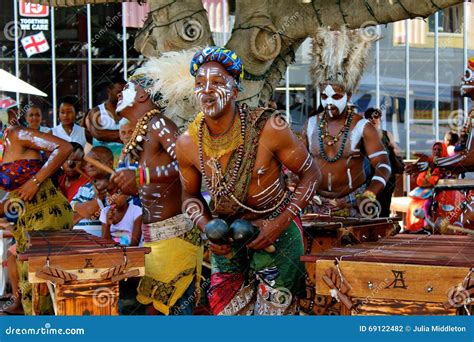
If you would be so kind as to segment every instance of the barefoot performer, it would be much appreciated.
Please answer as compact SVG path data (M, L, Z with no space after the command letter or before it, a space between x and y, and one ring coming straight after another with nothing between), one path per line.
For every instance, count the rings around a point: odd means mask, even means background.
M240 314L271 315L292 314L296 309L296 296L303 287L304 269L299 259L303 252L302 236L295 220L300 212L307 204L318 184L318 168L305 148L294 135L284 120L278 117L273 109L253 109L241 108L236 102L243 70L240 58L232 50L216 47L209 47L196 53L191 63L191 73L195 78L195 91L201 110L184 134L178 138L177 153L180 169L185 209L202 230L212 218L211 214L226 220L229 224L236 219L247 219L260 229L259 236L247 246L211 245L212 259L211 289L209 295L211 307L215 314L233 315ZM283 165L300 177L295 193L288 193L281 170ZM213 198L209 208L201 194L202 181ZM269 253L263 249L273 244L277 252ZM234 254L230 260L225 255L230 253Z
M322 182L313 201L312 212L337 216L377 216L381 206L376 202L376 196L384 189L391 174L391 166L386 152L376 129L369 121L354 113L353 107L349 105L350 98L358 83L362 74L370 44L365 37L356 31L331 31L323 27L318 31L313 48L314 62L312 73L314 83L320 87L321 101L324 111L320 117L314 116L308 120L303 131L303 139L313 157L317 160L322 172ZM364 161L367 157L375 172L372 178L364 172ZM334 49L334 53L326 53L330 49Z
M133 167L118 169L113 179L124 193L132 195L139 194L143 209L143 218L142 233L145 242L144 246L152 247L152 252L145 257L145 275L140 281L137 298L143 305L151 304L163 314L191 314L194 306L194 288L197 280L200 276L203 250L200 232L182 212L182 206L180 197L181 191L175 148L178 131L176 124L163 114L163 101L158 80L161 60L153 59L147 63L132 76L119 97L117 112L128 120L135 129L131 138L124 148L127 160L119 163ZM189 62L191 54L186 58ZM134 170L133 165L139 165Z
M14 125L7 128L4 134L5 140L5 148L3 158L3 162L0 167L0 186L9 193L9 197L4 206L0 206L1 214L13 223L12 233L16 241L16 253L23 253L27 246L27 235L28 231L45 230L59 230L72 228L72 210L67 200L53 184L50 178L61 166L72 151L72 146L64 140L49 134L33 129L19 126L15 120ZM21 301L25 314L32 314L32 286L28 281L27 262L17 261L19 273L19 287L21 291ZM40 313L47 314L53 314L52 304L49 297L41 296L40 301ZM50 156L46 161L42 160L40 153L42 150Z

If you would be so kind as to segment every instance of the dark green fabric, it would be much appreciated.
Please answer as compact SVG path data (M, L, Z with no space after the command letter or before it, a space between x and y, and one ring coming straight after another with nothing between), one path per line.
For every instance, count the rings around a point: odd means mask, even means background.
M263 250L255 250L249 249L245 246L232 245L232 252L233 256L230 260L223 256L212 254L212 273L230 273L234 274L243 273L247 279L260 271L276 267L279 274L272 287L276 288L283 287L291 291L291 293L297 295L301 294L304 289L304 284L305 270L300 258L304 253L303 243L301 233L294 220L288 228L280 237L274 245L276 249L275 253L268 253Z

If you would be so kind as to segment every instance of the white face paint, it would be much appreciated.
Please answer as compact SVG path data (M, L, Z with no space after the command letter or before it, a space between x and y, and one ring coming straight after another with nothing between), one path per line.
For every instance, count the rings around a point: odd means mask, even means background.
M231 98L233 86L232 80L228 76L224 74L216 67L211 67L206 69L201 68L196 75L196 81L195 92L203 114L211 118L216 117L220 114Z
M333 117L333 113L330 109L334 106L338 109L339 113L338 115L342 114L342 113L346 107L347 103L347 93L344 93L344 96L340 99L334 99L333 96L337 94L337 93L332 86L328 84L322 93L324 95L328 97L325 99L321 99L322 106L323 106L326 111L330 116L331 117Z
M121 94L121 98L118 102L117 105L116 112L119 113L124 109L127 107L129 107L133 106L137 92L135 83L131 82L128 82L125 86Z

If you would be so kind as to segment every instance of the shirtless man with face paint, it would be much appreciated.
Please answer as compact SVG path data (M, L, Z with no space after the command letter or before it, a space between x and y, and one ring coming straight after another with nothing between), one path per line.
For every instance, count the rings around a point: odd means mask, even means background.
M282 119L277 117L273 109L249 109L239 107L236 102L242 71L241 60L232 50L216 47L210 47L196 53L191 64L191 73L195 78L195 92L202 111L184 134L178 138L177 153L180 169L185 210L202 230L215 215L231 224L235 219L247 219L261 230L256 239L246 245L210 245L212 253L212 272L209 298L213 314L234 315L240 314L271 315L291 314L295 312L296 296L301 289L304 272L299 259L303 252L300 232L294 220L311 197L318 184L318 169L309 154ZM283 165L300 177L294 194L288 193L282 174ZM201 194L201 187L204 182L211 195L212 201L209 208ZM275 253L269 253L263 249L273 244L276 249ZM284 303L277 302L283 293L286 299ZM226 257L231 252L232 258Z
M143 209L142 235L144 239L144 246L152 247L152 252L145 257L145 275L140 281L137 298L143 305L153 304L154 308L164 314L192 314L194 301L188 298L194 294L194 278L200 276L200 261L202 257L202 249L199 230L182 214L180 194L181 188L175 150L175 144L178 133L176 125L162 114L162 105L160 105L160 94L155 91L154 86L156 80L150 74L149 68L146 63L130 79L118 97L117 113L126 118L135 129L130 140L124 147L125 160L120 162L117 170L112 179L124 193L131 195L139 194ZM154 291L163 291L167 295L157 296ZM170 286L174 286L174 292L165 291ZM174 310L179 306L179 311Z
M352 94L345 91L342 86L333 84L320 84L321 102L325 112L319 117L313 116L308 120L303 131L303 139L313 157L317 160L322 172L322 182L313 201L313 212L338 216L347 216L372 215L376 205L366 212L361 204L364 199L375 200L375 196L384 189L391 172L388 156L381 142L376 129L369 121L354 113L352 109L348 104ZM376 173L369 180L364 169L364 158L368 158Z
M384 189L391 173L388 155L383 146L376 129L369 121L354 113L353 109L348 103L362 75L363 67L357 68L353 66L365 65L370 42L357 31L341 28L337 31L322 27L317 30L313 47L313 63L311 74L314 84L318 86L321 94L321 102L324 112L318 116L314 116L308 119L303 130L303 140L322 171L322 181L312 204L312 209L315 213L337 216L356 216L375 217L379 211L379 206L376 201L376 195ZM375 172L372 176L366 174L364 167L364 160L369 161ZM328 49L332 49L335 53L326 53Z

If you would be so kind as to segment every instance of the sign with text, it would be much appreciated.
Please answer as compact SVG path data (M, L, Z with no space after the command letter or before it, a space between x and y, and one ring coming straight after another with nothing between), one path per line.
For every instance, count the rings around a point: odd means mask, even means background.
M37 4L30 3L24 0L20 0L19 2L20 8L20 15L26 17L48 17L49 15L49 6L45 5Z

